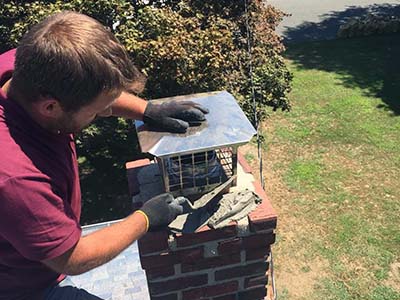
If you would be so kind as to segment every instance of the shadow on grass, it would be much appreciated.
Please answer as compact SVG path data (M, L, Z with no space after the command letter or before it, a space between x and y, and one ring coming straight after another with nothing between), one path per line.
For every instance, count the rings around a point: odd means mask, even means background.
M393 35L325 41L321 42L311 42L300 44L289 44L288 49L285 56L290 59L299 67L307 69L314 69L337 73L341 75L341 79L344 85L350 88L360 88L364 90L366 96L379 97L384 102L377 107L391 111L393 116L399 116L400 109L400 34ZM288 42L298 40L321 40L334 37L340 25L352 17L359 16L364 16L369 13L393 16L400 16L400 5L382 4L377 4L364 7L351 6L344 11L334 12L321 16L323 21L316 23L307 22L295 28L288 29L285 34Z
M345 11L333 11L319 16L322 21L318 22L305 22L294 28L287 28L283 34L285 43L318 40L332 39L336 37L336 34L340 26L352 18L365 16L369 14L375 14L389 16L400 16L400 5L386 4L376 4L362 7L356 6L349 6Z
M129 198L128 187L126 176L125 163L129 161L143 157L138 148L136 137L135 130L125 122L116 118L108 118L99 120L80 135L77 141L77 149L79 161L81 189L82 193L82 211L81 224L84 225L113 220L122 218L128 215L131 211L131 202Z
M350 88L362 88L365 92L365 96L369 96L381 98L383 103L377 106L377 108L391 111L392 116L400 116L400 34L392 35L327 41L298 44L289 46L287 51L284 56L293 61L296 66L300 68L322 70L339 74L343 85Z

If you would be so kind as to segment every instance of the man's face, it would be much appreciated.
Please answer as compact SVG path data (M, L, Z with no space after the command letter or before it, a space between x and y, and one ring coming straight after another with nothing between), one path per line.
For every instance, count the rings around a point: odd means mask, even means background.
M77 133L86 127L94 120L98 117L107 117L112 115L112 111L111 106L119 96L121 92L117 92L106 92L102 93L91 103L81 108L79 111L71 113L64 113L57 121L56 127L60 133Z

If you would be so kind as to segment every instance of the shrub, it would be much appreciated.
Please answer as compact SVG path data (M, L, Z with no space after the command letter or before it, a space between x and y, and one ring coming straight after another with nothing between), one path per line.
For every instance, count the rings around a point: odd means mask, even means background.
M387 34L396 33L400 32L400 17L398 16L385 15L373 14L369 14L362 17L353 18L346 22L345 24L341 25L336 35L340 38L350 38L355 37L368 36L380 34Z
M57 0L49 1L0 1L0 44L3 51L16 46L23 33L32 25L38 22L48 15L63 10L74 10L90 15L109 27L126 47L134 61L148 77L147 88L143 96L149 98L165 97L181 94L227 89L235 95L248 115L252 115L252 106L244 8L244 1L224 0L220 1L206 0L171 0L145 1L107 0L93 1L74 0L67 2ZM265 105L286 110L290 107L286 96L290 88L291 76L286 67L280 54L284 49L279 37L274 30L284 14L270 6L265 6L261 0L251 0L249 6L252 52L258 111L261 117L265 115Z

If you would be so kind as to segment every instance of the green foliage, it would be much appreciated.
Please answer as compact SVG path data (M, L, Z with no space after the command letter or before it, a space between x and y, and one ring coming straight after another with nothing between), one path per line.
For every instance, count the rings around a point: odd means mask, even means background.
M179 1L145 1L109 0L92 1L74 0L66 2L57 0L43 1L0 1L0 43L2 51L15 47L21 37L31 26L50 14L64 10L79 11L95 18L111 29L124 45L135 62L148 77L147 88L143 96L149 98L156 98L191 93L226 89L235 94L249 117L253 114L253 104L249 68L249 58L247 46L246 19L244 1L183 0ZM283 46L274 30L283 16L281 12L259 0L251 0L249 6L249 23L257 107L260 119L265 116L265 105L286 110L290 107L286 95L290 89L291 74L287 69L280 54L283 50Z

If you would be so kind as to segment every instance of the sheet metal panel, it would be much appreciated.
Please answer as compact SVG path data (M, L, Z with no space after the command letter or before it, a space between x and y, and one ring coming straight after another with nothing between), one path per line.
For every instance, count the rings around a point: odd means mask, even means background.
M186 133L180 134L169 133L158 130L151 129L141 121L136 121L135 123L142 152L149 153L158 157L165 157L173 155L179 155L208 150L226 146L238 146L247 143L256 133L256 131L232 95L226 91L206 93L152 100L150 101L185 101L190 100L198 103L209 109L210 112L206 115L206 121L198 126L190 127Z

